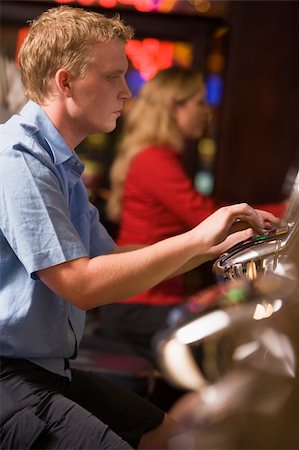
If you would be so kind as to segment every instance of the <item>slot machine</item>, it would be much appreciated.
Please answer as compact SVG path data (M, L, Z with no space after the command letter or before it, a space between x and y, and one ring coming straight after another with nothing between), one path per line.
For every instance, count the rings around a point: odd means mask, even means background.
M193 393L175 405L176 413L186 427L185 437L173 445L185 449L183 442L188 442L188 450L225 448L229 449L242 448L271 449L298 448L299 438L298 406L299 402L299 385L297 377L299 365L299 171L294 180L286 211L280 224L262 236L255 236L235 246L217 259L214 264L214 273L221 287L211 307L184 316L179 323L156 336L155 343L162 371L170 382Z
M263 274L270 272L279 274L283 265L282 260L286 259L288 253L293 245L294 235L298 227L299 213L299 171L295 179L292 192L288 202L288 206L281 222L280 226L274 228L265 234L260 236L255 236L233 247L217 259L213 266L214 272L218 281L225 281L233 279L247 279L252 280Z

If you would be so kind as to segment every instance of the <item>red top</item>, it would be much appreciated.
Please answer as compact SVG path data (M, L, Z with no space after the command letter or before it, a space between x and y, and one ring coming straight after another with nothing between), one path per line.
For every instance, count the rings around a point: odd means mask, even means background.
M130 167L125 185L123 203L122 217L120 225L118 242L120 246L130 244L152 244L161 240L184 232L194 227L206 218L219 207L213 200L198 193L194 188L192 182L186 173L181 162L179 153L170 148L159 148L152 146L146 148L135 156ZM183 277L179 276L163 282L149 290L127 300L124 302L154 305L168 305L180 303L185 298L183 286ZM266 210L281 218L285 209L285 202L255 205L260 209Z
M169 148L148 147L136 155L129 169L124 191L122 217L120 226L118 243L120 246L130 244L151 244L191 229L211 214L216 208L212 200L201 195L195 190L190 179L184 170L178 153ZM161 283L155 287L126 301L155 305L167 305L179 303L184 299L183 278L179 276Z

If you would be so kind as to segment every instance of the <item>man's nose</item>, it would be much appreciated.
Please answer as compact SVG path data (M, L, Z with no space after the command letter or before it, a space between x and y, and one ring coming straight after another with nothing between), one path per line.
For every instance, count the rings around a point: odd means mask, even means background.
M121 96L124 99L128 99L132 97L132 93L128 85L126 80L124 78L123 82L123 86L124 84Z

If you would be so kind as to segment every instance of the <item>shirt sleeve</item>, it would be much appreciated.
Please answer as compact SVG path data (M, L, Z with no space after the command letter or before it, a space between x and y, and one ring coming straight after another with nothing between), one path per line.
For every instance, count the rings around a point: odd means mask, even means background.
M99 211L95 206L90 204L91 234L90 232L91 238L91 244L90 257L93 257L105 254L111 253L115 248L116 244L106 229L100 221Z
M148 192L162 204L183 224L188 228L192 228L198 224L214 212L217 208L214 202L211 198L203 196L195 190L190 179L186 173L180 160L179 155L168 149L152 149L149 151L141 152L134 160L131 167L130 176L135 179L141 189Z
M16 151L8 155L2 154L0 158L0 225L4 236L17 257L31 276L38 270L81 257L88 255L88 251L81 240L77 231L69 218L67 202L60 189L58 180L52 170L28 153Z

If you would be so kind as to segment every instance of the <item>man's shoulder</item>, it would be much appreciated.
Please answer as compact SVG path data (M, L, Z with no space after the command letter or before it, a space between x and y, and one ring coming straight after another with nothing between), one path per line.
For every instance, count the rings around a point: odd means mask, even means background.
M21 124L21 116L18 114L13 114L9 119L4 122L0 124L0 128L1 136L6 134L10 134L14 132L20 132L22 131Z
M0 143L0 155L5 152L17 147L22 147L20 146L32 148L34 140L33 135L25 131L22 125L21 115L16 114L11 117L8 121L0 125L0 134L1 138Z
M44 164L48 165L52 162L49 154L41 146L37 138L36 133L38 129L36 125L25 121L23 117L17 114L11 117L6 123L0 125L0 159L3 165L4 160L8 162L11 158L14 160L21 156L25 157L20 159L24 159L28 162L28 158L34 160L38 160Z

